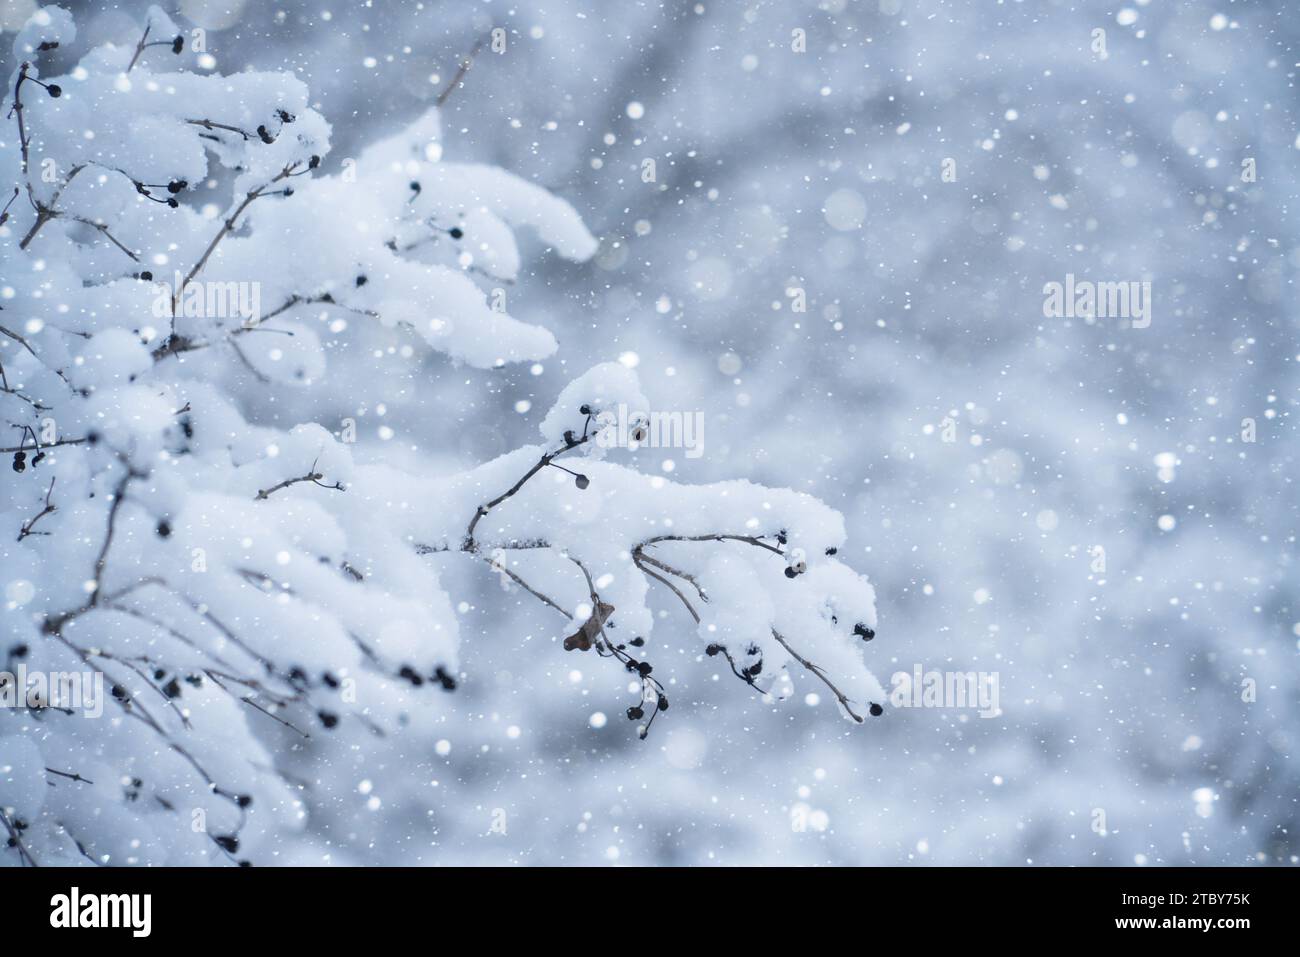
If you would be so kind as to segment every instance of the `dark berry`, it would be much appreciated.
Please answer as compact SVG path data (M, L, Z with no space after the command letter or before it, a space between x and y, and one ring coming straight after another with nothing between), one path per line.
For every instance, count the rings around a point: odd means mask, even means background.
M235 853L239 847L239 843L238 838L232 835L220 835L213 838L216 843L225 850L230 853Z
M324 711L319 711L318 716L325 728L330 729L334 728L338 723L338 716L330 712Z
M869 713L874 717L878 717L883 714L883 710L882 706L876 703L870 703Z
M155 530L160 538L168 538L171 534L172 530L170 524L165 520L159 522Z
M62 94L62 90L60 86L56 84L52 84L46 87L49 96L53 98L59 98Z
M175 194L182 191L188 187L187 181L183 180L175 180L168 183L167 188L170 193Z
M797 577L798 573L793 567L786 567L784 573L787 578L793 579Z
M404 665L399 672L399 676L417 687L422 686L424 682L424 678L408 665Z
M268 144L274 143L274 137L270 134L265 125L259 125L256 130L257 134L263 143Z
M667 710L669 706L669 701L665 695L659 694L657 702L657 706L659 710Z
M590 481L586 475L580 474L575 477L575 484L578 489L585 489L589 487Z
M630 644L635 647L640 647L644 646L645 642L644 638L638 636L630 640Z
M173 54L178 55L183 51L184 45L184 39L183 35L177 35L174 39L171 47Z
M857 623L854 627L853 633L865 641L871 641L875 636L875 631L862 623Z
M355 284L357 287L361 287L365 285L368 281L368 277L364 275L358 275L355 280Z
M709 644L706 648L706 655L713 657L717 655L722 650L721 646L714 644Z
M631 721L639 720L644 716L644 712L642 708L637 706L632 706L627 709L627 716Z
M652 665L648 662L641 662L636 665L636 669L641 677L647 677L652 673L653 669Z
M249 795L245 794L241 794L236 797L236 802L239 807L245 808L251 805L254 799Z
M462 229L458 227L453 227L448 231L451 238L458 240L462 238L464 234Z

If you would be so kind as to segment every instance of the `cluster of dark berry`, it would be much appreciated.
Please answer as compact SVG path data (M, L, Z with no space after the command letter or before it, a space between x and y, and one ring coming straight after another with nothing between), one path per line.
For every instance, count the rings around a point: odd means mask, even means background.
M12 463L12 468L14 472L19 473L26 471L28 464L27 452L23 450L19 450L14 453L14 457ZM30 464L34 469L46 457L43 451L37 449L35 454L32 458Z

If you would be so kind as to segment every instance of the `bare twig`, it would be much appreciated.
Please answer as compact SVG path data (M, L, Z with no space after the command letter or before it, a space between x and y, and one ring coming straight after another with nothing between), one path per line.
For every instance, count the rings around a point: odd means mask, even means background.
M25 337L0 324L0 333L19 343L39 362L56 375L72 389L71 383L63 371L51 365L36 352Z
M51 502L51 497L56 477L52 477L45 497L43 510L27 521L20 529L17 541L20 542L30 535L37 534L48 534L41 532L34 532L33 528L38 521L46 515L56 511L56 507Z
M489 556L481 556L495 571L505 575L544 604L554 609L566 618L571 618L570 613L552 599L530 585L519 575L508 568L504 564Z
M863 723L864 719L853 710L850 700L832 683L821 668L805 658L792 647L780 633L773 628L771 632L773 636L786 650L793 657L806 669L820 679L833 693L841 706L853 720L859 723Z
M92 607L98 604L102 591L103 576L109 551L114 538L118 514L125 499L126 488L133 479L146 477L126 464L126 472L114 490L112 503L109 509L107 521L107 530L95 563L93 578L95 589L91 593L89 603Z
M125 72L129 74L133 68L146 47L146 41L150 33L152 25L147 23L142 36L138 42L133 56Z
M155 358L173 351L170 347L172 339L176 338L175 321L181 298L185 289L203 269L222 240L235 229L239 218L252 203L267 193L270 187L294 174L300 164L294 163L284 167L278 174L267 183L248 192L232 213L227 217L202 254L173 292L172 305L172 326L168 341L155 353Z
M249 140L255 137L246 131L236 126L225 124L215 122L209 119L186 119L187 124L200 126L209 131L217 130L217 129L239 134L245 140Z
M761 536L752 536L732 534L708 534L694 536L664 535L651 538L642 543L642 547L668 541L689 542L718 541L736 541L752 545L772 552L778 555L784 556L784 552L779 548L763 541Z
M275 492L302 482L310 482L323 488L334 490L345 491L345 487L337 481L330 486L321 481L324 475L316 470L317 461L314 461L310 470L304 475L285 480L269 488L259 490L255 497L258 501L266 499Z
M81 216L70 216L69 218L92 228L99 232L134 262L139 262L138 255L126 247L112 234L107 225Z
M571 432L566 434L566 445L544 454L520 479L505 492L488 502L479 506L469 523L462 547L462 551L473 552L479 550L474 538L474 532L478 524L493 508L517 494L530 479L544 468L552 464L553 460L567 452L582 445L591 439L586 426L581 437L576 437ZM592 417L588 415L587 422L588 428Z
M677 586L667 579L634 559L638 569L648 576L660 582L670 589L682 602L697 624L702 620L694 607Z
M27 136L24 117L24 109L21 97L21 87L27 78L30 67L30 63L25 62L21 64L18 78L15 84L13 112L16 113L20 144L21 160L21 172L24 178L28 175L29 161L29 140Z
M237 695L227 689L214 672L208 671L206 675L220 688L238 700L287 728L295 732L305 739L310 739L311 735L290 722L280 717L257 703L252 696Z
M480 38L467 56L463 58L456 73L452 79L440 93L436 100L436 105L442 107L461 82L484 44L484 40Z
M28 451L53 448L60 446L84 444L88 440L85 438L77 438L73 439L60 440L42 445L30 446L19 446L7 448L0 448L0 454L14 453L20 451Z
M60 771L46 766L45 770L49 773L74 781L93 785L94 782L82 776L78 773L72 773Z
M695 577L666 563L644 553L641 546L637 546L633 551L633 555L641 562L650 564L687 582L694 587L701 601L707 602L708 598L702 587L697 581Z
M36 219L28 232L19 243L19 248L25 250L45 224L60 215L60 211L56 208L59 200L66 189L80 172L84 169L86 164L82 163L72 167L64 181L54 193L48 204L35 200L29 183L29 196L37 213Z

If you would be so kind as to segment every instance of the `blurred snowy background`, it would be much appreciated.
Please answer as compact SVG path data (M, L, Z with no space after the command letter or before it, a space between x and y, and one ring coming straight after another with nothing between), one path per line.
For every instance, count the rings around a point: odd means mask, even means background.
M564 383L599 360L634 362L655 408L705 412L704 455L643 450L684 482L739 477L813 493L844 513L851 535L843 557L876 583L881 623L867 659L879 676L922 668L998 673L1002 715L988 720L969 710L893 710L859 728L802 695L825 690L799 674L796 700L769 706L700 654L683 608L663 600L655 671L676 693L645 743L623 717L625 676L591 657L559 651L540 612L504 593L483 567L449 560L443 583L462 607L462 687L429 703L444 710L439 740L393 738L360 752L317 739L300 756L309 791L307 828L282 862L354 864L1295 864L1300 824L1300 576L1296 565L1297 191L1299 23L1292 2L914 2L903 0L669 3L176 0L162 4L182 25L206 28L210 69L291 69L308 84L335 132L327 172L426 109L479 38L504 27L506 53L483 52L446 106L447 155L499 164L568 198L603 242L596 261L577 265L541 255L509 295L511 313L555 331L561 351L543 366L469 371L434 355L401 394L385 376L338 393L339 417L387 404L386 425L444 450L448 472L528 442ZM1095 280L1152 282L1152 324L1043 317L1043 285L1070 274ZM135 42L147 2L66 2L81 30L77 46ZM249 414L292 418L294 393L248 396ZM373 416L360 419L373 456L387 455ZM3 0L4 27L27 17L28 0ZM657 183L642 182L644 159L656 160ZM792 30L806 31L806 53L792 51ZM1243 442L1243 419L1254 419L1257 442Z

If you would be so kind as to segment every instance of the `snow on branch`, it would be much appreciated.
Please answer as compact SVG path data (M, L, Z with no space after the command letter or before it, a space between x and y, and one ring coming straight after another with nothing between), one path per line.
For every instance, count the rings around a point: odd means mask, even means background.
M13 128L0 142L0 268L7 282L0 336L0 426L14 430L0 451L13 458L0 494L0 523L12 538L4 553L6 607L0 645L0 763L0 816L15 863L248 863L267 858L285 835L303 827L313 785L289 771L289 757L311 752L330 735L361 751L367 740L404 734L429 747L443 699L461 683L457 613L441 579L452 561L485 565L535 604L559 655L592 651L632 677L639 693L626 710L643 738L671 703L648 655L656 647L654 602L666 599L692 631L703 656L723 656L736 676L771 699L788 697L796 680L823 683L854 721L886 699L862 656L877 624L871 584L835 557L845 538L841 516L807 495L736 481L689 487L636 471L633 451L610 448L611 409L649 407L635 375L618 364L599 365L567 386L541 425L541 440L459 474L442 475L429 451L398 469L344 436L336 414L348 384L375 374L366 349L340 347L354 332L483 368L549 356L558 346L548 329L512 318L483 285L512 282L522 267L514 230L529 227L558 256L585 261L598 246L569 203L501 169L445 161L437 108L328 173L330 127L292 74L197 75L184 70L183 33L155 6L132 45L92 49L69 76L46 78L47 51L76 39L70 14L46 6L18 33L3 113Z

